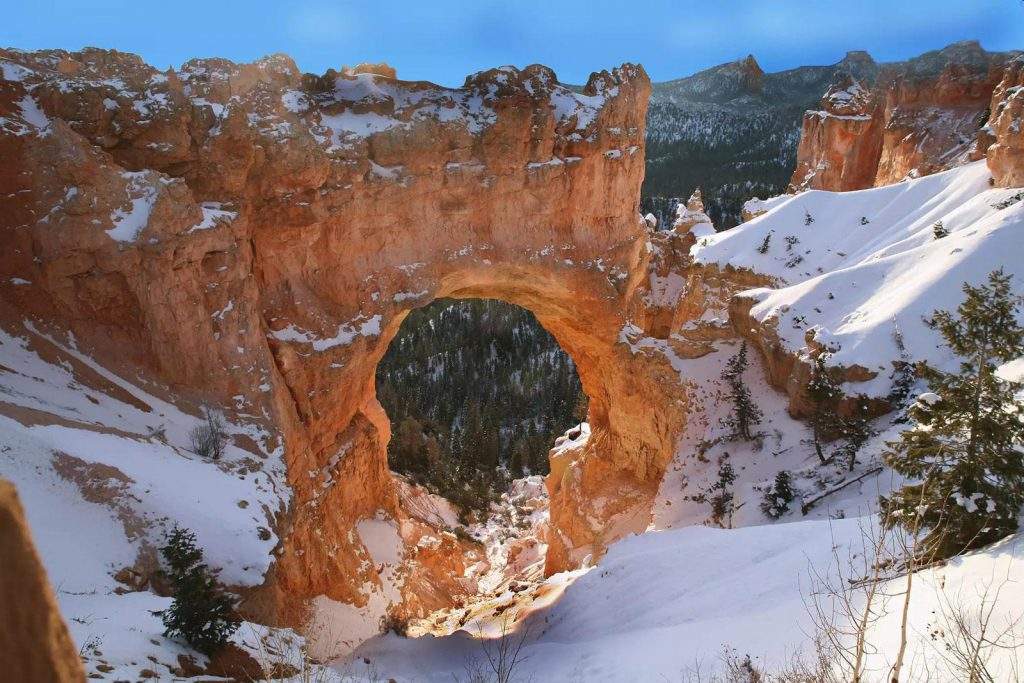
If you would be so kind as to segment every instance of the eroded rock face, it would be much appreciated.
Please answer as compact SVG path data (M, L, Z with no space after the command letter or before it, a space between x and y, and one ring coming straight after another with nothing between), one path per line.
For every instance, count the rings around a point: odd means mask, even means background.
M981 157L994 138L983 128L993 93L1004 73L1012 72L1012 53L986 53L977 42L967 41L907 62L884 66L869 82L846 77L828 90L818 111L808 111L804 117L796 169L791 182L792 190L813 189L849 191L887 184L944 170Z
M843 190L860 189L872 186L881 153L881 109L875 96L859 82L850 76L831 86L822 99L820 110L806 112L803 119L797 166L792 182L795 187L802 188Z
M1008 65L1004 71L1002 79L993 92L990 107L990 116L985 133L991 137L992 143L987 149L987 160L995 182L999 187L1015 187L1024 186L1024 56L1019 56Z
M249 609L265 620L298 625L308 618L308 599L318 596L361 607L380 578L354 526L381 513L399 523L406 543L414 546L426 533L403 509L384 456L390 425L375 396L374 369L408 311L439 297L493 297L529 308L573 358L590 401L591 439L552 473L549 572L568 568L625 533L646 527L651 500L684 423L686 396L664 355L631 346L629 331L648 335L651 254L646 227L637 212L644 160L644 122L650 85L641 67L630 65L592 75L581 95L568 90L543 66L495 69L470 76L458 90L398 80L380 64L314 76L301 74L289 57L273 56L245 66L218 59L192 60L177 71L159 72L132 55L88 49L78 53L1 51L0 166L0 294L22 316L70 330L81 348L115 370L152 377L267 422L284 438L293 503L266 589L249 598ZM458 567L430 548L420 563L409 553L408 602L429 608L465 589L451 576Z

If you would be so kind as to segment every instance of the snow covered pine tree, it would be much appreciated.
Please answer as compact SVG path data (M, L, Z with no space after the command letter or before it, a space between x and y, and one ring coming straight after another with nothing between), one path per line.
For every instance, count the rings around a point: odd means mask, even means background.
M747 342L743 341L737 354L728 361L722 377L728 384L730 388L730 399L733 404L733 410L731 414L725 421L732 431L731 438L750 441L758 435L751 430L761 422L762 413L754 402L748 389L743 379L743 374L747 366Z
M967 298L957 309L958 318L945 311L935 312L931 325L939 331L950 348L961 358L959 373L945 373L923 363L921 371L932 391L921 395L910 411L918 426L903 432L899 440L889 443L885 459L899 474L918 482L904 486L880 502L890 524L908 527L919 521L928 531L920 549L925 556L943 558L991 543L1015 530L1024 498L1024 464L1021 449L1024 439L1024 409L1015 396L1024 384L998 378L997 366L1024 355L1024 331L1017 318L1022 299L1012 293L1009 276L998 270L990 273L987 284L962 286Z

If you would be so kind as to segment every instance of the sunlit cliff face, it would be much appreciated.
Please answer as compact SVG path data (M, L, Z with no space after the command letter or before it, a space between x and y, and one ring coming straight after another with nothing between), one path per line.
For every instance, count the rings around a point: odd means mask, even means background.
M300 75L290 59L278 55L246 66L219 60L194 60L177 72L160 73L130 55L92 50L79 53L5 53L19 77L2 85L0 109L8 122L0 141L4 158L13 160L0 182L10 201L0 276L32 276L32 291L3 291L12 314L52 322L73 332L81 347L112 366L147 374L263 420L283 438L293 496L266 589L250 600L251 608L283 623L301 623L307 600L317 596L359 606L381 580L354 528L358 521L384 515L400 523L406 519L385 460L389 423L374 395L374 370L408 310L440 297L490 297L528 308L574 360L590 403L592 435L585 447L552 462L548 572L570 567L624 533L645 527L651 498L683 424L686 400L666 359L630 344L658 319L650 295L648 231L637 214L649 83L641 68L630 65L593 75L581 95L564 88L545 67L496 69L471 76L460 90L403 81L375 73ZM425 570L406 584L404 599L440 602L461 588ZM398 524L410 541L421 532Z

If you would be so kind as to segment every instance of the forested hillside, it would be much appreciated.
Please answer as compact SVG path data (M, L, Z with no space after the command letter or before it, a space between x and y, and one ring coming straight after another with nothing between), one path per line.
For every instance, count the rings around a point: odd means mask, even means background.
M585 418L585 402L573 362L527 310L494 300L440 300L409 314L377 370L377 395L392 421L393 434L389 449L390 468L425 484L467 508L478 508L504 489L508 478L547 472L547 453L556 436Z
M671 225L674 207L673 198L687 198L697 186L702 188L707 212L720 230L738 225L743 202L755 196L764 197L780 194L786 187L795 166L803 111L814 107L840 71L861 79L874 80L880 68L866 52L849 52L842 61L830 66L806 66L775 73L764 73L753 56L707 69L691 76L654 85L648 114L646 175L643 191L643 212L653 211L663 226Z

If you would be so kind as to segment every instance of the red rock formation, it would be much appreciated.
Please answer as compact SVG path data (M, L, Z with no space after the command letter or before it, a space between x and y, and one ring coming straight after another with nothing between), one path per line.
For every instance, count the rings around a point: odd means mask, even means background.
M847 77L830 88L821 101L821 109L808 112L804 115L796 169L791 184L797 188L844 190L862 189L873 184L881 153L881 111L876 97L852 77Z
M3 563L0 569L0 612L4 624L0 631L0 659L3 663L3 679L10 681L72 683L86 680L78 653L60 613L51 587L35 549L24 513L13 484L0 479L0 557Z
M984 70L950 62L936 78L912 79L907 77L895 79L887 94L881 156L873 185L878 186L898 182L908 176L923 176L959 165L969 160L992 93L1002 69L1001 64L995 63Z
M685 205L681 204L676 209L676 217L671 228L676 232L680 233L695 232L697 237L703 236L704 233L714 233L714 227L711 220L705 211L701 189L697 188L692 194ZM695 226L702 226L695 231Z
M820 110L805 113L796 167L790 189L854 190L897 182L907 177L925 175L956 166L981 156L989 141L981 128L994 91L1012 55L1004 53L987 53L975 42L964 42L907 62L884 66L872 82L857 83L849 78L832 87L823 99Z
M363 585L380 583L354 525L380 512L402 522L407 544L422 537L401 507L384 455L390 426L375 396L374 369L407 312L438 297L490 297L529 308L574 359L589 400L593 438L550 476L552 536L547 562L549 571L565 570L627 532L645 528L651 500L684 423L686 398L665 355L629 344L649 320L648 233L637 212L644 160L644 122L650 83L639 66L592 74L582 94L572 93L543 66L495 69L470 76L459 90L395 80L380 66L310 77L281 55L242 66L216 59L190 61L179 71L158 72L129 54L87 49L81 53L0 51L0 158L0 294L22 316L71 330L81 348L120 372L146 375L265 420L284 438L293 504L266 590L250 599L250 610L280 623L297 624L305 618L305 599L320 595L361 606L366 600ZM424 586L418 602L429 606L461 590L450 562L425 552L413 579Z
M1024 186L1024 117L1024 56L1020 56L1007 65L1000 82L993 92L990 108L990 116L987 126L987 133L992 137L992 143L987 149L988 166L991 170L996 184L1002 187L1017 187Z

